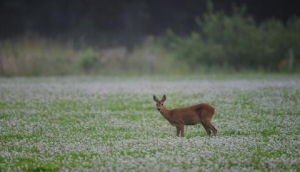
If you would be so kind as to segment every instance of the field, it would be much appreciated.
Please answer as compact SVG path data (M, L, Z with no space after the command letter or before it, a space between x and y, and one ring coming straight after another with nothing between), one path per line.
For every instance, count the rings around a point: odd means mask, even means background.
M193 78L189 79L179 78L165 80L160 78L136 79L126 79L91 77L1 78L0 83L0 171L59 171L63 170L80 171L86 170L95 171L218 171L222 170L239 171L300 171L300 77L283 77L269 76L256 79L252 77L230 78ZM191 126L186 127L186 138L175 137L175 128L164 119L155 108L155 104L152 98L153 93L160 97L164 94L168 96L165 104L167 108L182 107L204 102L212 104L216 109L213 123L219 132L217 136L209 138L201 125Z

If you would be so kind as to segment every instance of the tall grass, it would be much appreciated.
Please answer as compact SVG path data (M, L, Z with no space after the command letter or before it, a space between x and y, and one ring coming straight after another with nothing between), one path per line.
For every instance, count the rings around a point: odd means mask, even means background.
M80 51L73 48L72 44L71 42L66 44L54 40L37 37L22 37L24 38L19 38L4 40L0 42L0 51L2 75L9 75L7 76L16 75L28 76L31 75L60 75L69 73L76 72L76 63L78 63L80 56Z
M186 68L182 67L173 68L175 63L171 54L162 45L159 41L155 41L153 37L149 37L142 43L134 48L130 52L125 46L113 47L102 47L83 45L79 46L72 41L61 41L57 39L52 39L37 37L24 37L20 38L9 39L0 41L0 75L9 76L14 76L65 75L88 74L98 73L103 74L120 74L124 73L131 74L149 74L183 72Z

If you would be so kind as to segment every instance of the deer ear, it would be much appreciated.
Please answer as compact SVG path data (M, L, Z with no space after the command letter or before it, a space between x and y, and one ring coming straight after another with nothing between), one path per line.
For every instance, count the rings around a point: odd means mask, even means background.
M163 95L162 100L160 101L164 102L166 99L166 95Z
M156 96L154 94L153 96L153 100L156 102L158 102L158 100Z

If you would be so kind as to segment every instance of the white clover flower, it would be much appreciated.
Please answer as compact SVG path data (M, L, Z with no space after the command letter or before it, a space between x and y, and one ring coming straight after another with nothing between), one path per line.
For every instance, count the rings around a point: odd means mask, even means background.
M179 80L159 81L135 80L124 81L98 80L93 81L88 79L81 81L71 77L65 80L49 78L33 81L20 78L11 80L1 79L0 86L0 157L4 160L0 162L0 168L6 171L14 171L35 170L31 168L42 166L56 168L62 171L224 171L284 171L288 170L295 171L299 168L300 138L300 105L300 80L295 79L257 80ZM203 102L211 103L217 109L213 122L219 131L219 136L208 138L202 126L191 126L186 128L186 138L175 138L175 129L166 122L155 109L151 96L154 94L168 94L167 107L187 106Z

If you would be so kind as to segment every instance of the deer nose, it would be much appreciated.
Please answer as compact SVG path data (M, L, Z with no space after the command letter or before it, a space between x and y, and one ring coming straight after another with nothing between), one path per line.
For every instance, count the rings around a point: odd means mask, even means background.
M160 111L160 108L157 108L158 111Z

